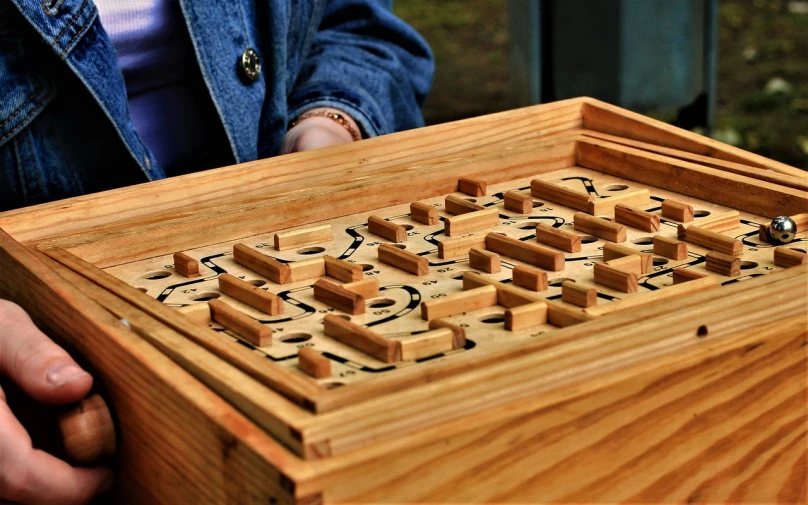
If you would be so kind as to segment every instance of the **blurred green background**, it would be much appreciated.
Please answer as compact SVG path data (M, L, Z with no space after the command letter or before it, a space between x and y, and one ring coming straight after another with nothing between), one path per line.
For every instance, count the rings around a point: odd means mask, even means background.
M719 0L717 104L715 127L711 133L714 138L808 171L808 1L782 0ZM508 68L509 41L507 0L399 0L394 4L396 13L417 29L429 42L435 54L437 69L433 90L424 108L427 124L433 124L505 110L513 108L509 93Z

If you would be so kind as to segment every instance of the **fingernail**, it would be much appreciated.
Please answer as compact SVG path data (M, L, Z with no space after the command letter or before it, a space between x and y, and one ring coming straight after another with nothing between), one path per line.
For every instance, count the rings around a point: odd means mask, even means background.
M60 362L51 366L46 373L46 380L55 387L60 387L74 380L87 375L87 373L76 365L71 363Z

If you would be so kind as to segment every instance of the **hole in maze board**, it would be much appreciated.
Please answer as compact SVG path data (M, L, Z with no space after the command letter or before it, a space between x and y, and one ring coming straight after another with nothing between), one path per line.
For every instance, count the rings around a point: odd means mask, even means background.
M472 273L476 273L477 272L466 270L457 273L452 276L452 279L462 281L463 279L464 274L472 272Z
M366 306L370 308L383 308L392 306L396 303L394 300L387 298L382 298L378 299L371 299L366 302Z
M695 210L694 213L694 217L697 218L706 217L711 215L711 211L700 209L702 210Z
M313 246L315 247L308 247L301 249L297 251L297 254L306 255L312 255L321 253L325 251L325 248L317 246Z
M483 323L488 324L493 324L502 323L506 320L503 313L499 313L497 314L492 314L481 316L479 320Z
M341 382L327 382L322 384L322 387L328 390L334 389L345 385L345 383Z
M587 244L594 243L598 241L597 237L586 235L588 236L582 236L581 239L582 244Z
M363 272L365 272L373 270L375 267L374 265L370 264L363 264L359 265L362 267Z
M145 274L142 278L146 280L156 280L166 278L171 276L171 272L165 271L156 271Z
M206 293L202 293L197 295L192 298L190 298L194 301L206 301L218 298L220 298L221 295L218 293L212 292L208 292Z
M472 203L476 203L477 201L477 199L473 198L465 198L463 199Z
M654 240L653 241L653 237L638 237L640 238L633 239L632 242L633 243L637 245L652 245Z
M260 287L265 285L266 283L266 281L260 279L256 279L256 280L247 281L251 284L257 287Z
M532 203L532 207L534 208L538 208L544 206L544 202L539 201L537 200L533 200Z
M313 335L306 333L300 332L296 332L283 335L279 339L281 342L293 344L305 342L311 339Z
M401 225L404 229L408 231L413 229L415 227L412 225L408 224L405 224Z
M743 270L747 270L756 268L759 264L757 262L751 261L742 261L739 267Z
M524 224L520 226L519 225L519 229L526 230L535 230L537 226L534 222L534 224L528 223L529 224Z
M614 192L623 191L629 188L628 187L628 186L624 184L610 184L605 187L605 190L610 192Z
M658 266L665 265L669 263L669 261L667 258L655 257L653 259L653 264L654 266Z
M392 243L394 244L388 244L401 249L406 249L407 246L404 244Z
M565 281L569 281L576 282L575 279L569 278L554 278L549 281L548 284L551 287L561 287L562 285Z

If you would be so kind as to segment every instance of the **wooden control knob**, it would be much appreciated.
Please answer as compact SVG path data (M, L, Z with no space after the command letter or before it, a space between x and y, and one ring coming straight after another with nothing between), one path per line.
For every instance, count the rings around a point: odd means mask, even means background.
M77 463L91 463L103 456L114 454L116 447L116 440L115 431L110 412L104 400L98 395L92 395L84 400L74 409L60 416L58 422L64 444L66 455Z

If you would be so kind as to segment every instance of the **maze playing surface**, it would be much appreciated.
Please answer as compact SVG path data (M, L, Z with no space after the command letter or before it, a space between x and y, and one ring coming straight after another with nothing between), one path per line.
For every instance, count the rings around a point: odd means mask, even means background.
M465 328L467 340L465 347L418 360L387 364L325 335L322 322L325 314L336 314L389 339L397 339L429 330L419 308L421 302L441 299L463 291L462 274L473 271L495 280L511 282L513 268L523 262L502 255L500 273L487 274L470 267L468 255L441 259L438 254L438 244L446 239L443 218L452 216L444 210L445 195L421 201L436 207L442 220L431 226L411 220L409 203L299 227L303 230L330 223L333 235L332 240L279 252L273 245L274 232L218 244L215 228L210 230L210 246L184 252L199 261L201 277L187 278L176 272L170 255L109 268L105 270L170 306L181 307L219 298L272 328L272 345L258 348L215 323L209 323L222 337L249 347L271 360L297 369L297 352L304 347L313 347L331 361L332 375L317 381L325 387L334 387L430 360L448 360L459 353L480 353L541 338L558 328L544 324L513 332L504 330L504 307L497 305L452 316L445 319ZM683 267L715 277L722 284L739 282L780 269L773 261L773 245L758 240L759 226L770 220L741 212L739 227L721 233L741 241L744 247L738 276L730 277L706 271L705 257L708 250L688 242L688 256L681 261L654 255L652 272L639 276L639 292L629 295L594 282L593 265L602 263L605 240L573 230L573 209L533 196L530 215L504 209L503 196L508 190L530 195L530 181L538 179L598 198L597 203L639 189L649 189L650 203L638 207L660 216L661 201L671 198L695 207L695 224L733 211L731 209L581 168L573 168L487 187L486 196L472 197L459 192L453 195L499 212L498 225L473 232L481 238L492 231L535 244L535 226L541 222L582 236L581 252L565 253L564 270L548 273L549 288L534 295L561 303L561 282L570 279L596 286L598 306L628 297L641 297L646 292L671 286L673 269ZM327 255L361 265L364 277L379 279L380 296L366 300L366 314L351 316L313 298L314 279L279 285L233 261L233 245L241 242L283 262L301 261ZM398 246L429 260L429 272L422 276L413 275L378 261L378 245L390 242L368 231L368 216L376 215L407 228L407 240ZM272 317L218 292L218 275L230 273L283 298L283 313ZM628 227L624 245L651 254L654 234L676 239L678 222L662 218L660 231L655 233ZM803 233L787 247L804 252L808 242ZM612 210L599 216L614 219Z

